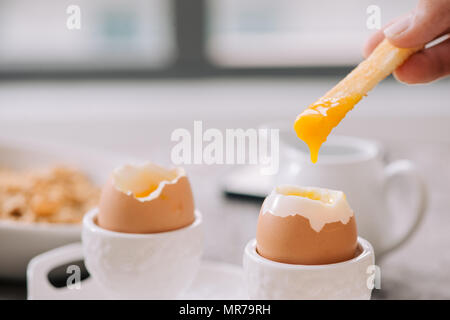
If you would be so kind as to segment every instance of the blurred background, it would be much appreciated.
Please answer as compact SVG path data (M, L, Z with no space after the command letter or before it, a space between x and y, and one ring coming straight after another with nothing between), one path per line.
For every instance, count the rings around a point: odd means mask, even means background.
M374 31L367 28L368 6L375 5L381 9L381 25L416 6L416 1L360 0L332 1L278 0L36 0L0 0L0 135L5 141L19 139L57 143L75 150L86 148L123 157L146 159L163 164L170 164L171 132L178 128L193 129L193 120L202 120L205 128L256 128L268 122L281 121L291 125L298 113L327 91L361 61L364 41ZM334 132L379 140L386 146L386 160L406 158L415 162L430 187L431 200L425 222L411 241L382 261L382 289L375 293L375 298L450 298L450 243L446 226L450 219L448 192L450 177L450 100L449 79L444 79L427 85L409 86L397 82L391 77L383 82L360 103ZM187 168L193 187L197 205L205 214L207 245L205 258L240 264L244 244L254 236L260 202L227 198L221 187L221 178L234 169L230 166L192 166ZM0 298L25 298L25 285L4 279L0 281ZM81 15L81 29L68 29L66 24L70 14L66 11L70 5L79 6Z
M26 1L1 0L1 70L11 75L26 74L84 74L97 75L119 71L125 72L129 75L142 74L153 77L171 76L209 76L226 74L241 75L245 69L248 74L260 73L299 74L307 67L341 67L354 65L360 61L361 44L371 31L366 27L371 5L377 5L381 11L382 24L414 6L415 1L407 0L392 2L385 0L375 2L350 0L339 3L323 0L313 2L288 0L275 1L265 0L212 0L183 2L175 0L120 1L96 0L61 1L37 0L31 5ZM78 6L81 11L81 28L72 30L65 27L70 13L65 10L72 5Z

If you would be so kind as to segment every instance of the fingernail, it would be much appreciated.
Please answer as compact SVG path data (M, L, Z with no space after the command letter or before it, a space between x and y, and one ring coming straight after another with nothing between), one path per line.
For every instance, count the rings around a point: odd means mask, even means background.
M407 30L411 23L412 19L412 15L411 14L404 17L390 26L383 30L384 34L387 38L395 38L402 34L403 32Z

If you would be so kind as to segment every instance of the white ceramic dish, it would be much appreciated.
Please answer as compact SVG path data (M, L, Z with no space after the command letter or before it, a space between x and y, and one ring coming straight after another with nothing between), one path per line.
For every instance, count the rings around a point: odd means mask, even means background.
M48 224L44 223L28 224L0 219L0 278L19 279L25 279L27 265L31 258L41 253L68 243L79 241L81 233L81 225ZM61 164L73 166L82 170L96 183L100 185L105 182L109 173L114 167L122 162L120 157L82 148L73 148L61 145L12 139L0 139L0 167L4 167L21 169L51 166L55 164Z
M28 267L27 274L27 281L28 299L37 300L41 300L52 299L56 300L103 299L108 299L109 295L104 292L101 286L91 277L82 281L79 289L74 288L70 289L68 287L58 288L53 287L48 280L48 272L57 267L75 261L83 259L82 247L81 243L76 243L51 250L32 259ZM202 261L201 265L196 277L190 287L184 295L179 298L184 299L195 300L222 299L247 299L247 296L242 268L238 266L223 263Z

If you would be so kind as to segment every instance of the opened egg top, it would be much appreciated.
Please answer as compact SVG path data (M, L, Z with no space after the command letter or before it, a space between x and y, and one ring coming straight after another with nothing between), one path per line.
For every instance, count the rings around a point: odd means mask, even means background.
M257 242L257 251L261 256L274 261L283 263L305 265L316 265L336 263L351 259L355 257L357 246L357 229L354 215L343 192L319 188L301 187L285 185L275 188L271 194L265 199L259 215L256 238Z
M146 163L141 165L125 165L114 170L111 178L103 189L100 199L97 224L101 227L113 231L129 233L156 233L174 230L189 226L195 219L193 197L189 181L183 168L166 169L151 163Z

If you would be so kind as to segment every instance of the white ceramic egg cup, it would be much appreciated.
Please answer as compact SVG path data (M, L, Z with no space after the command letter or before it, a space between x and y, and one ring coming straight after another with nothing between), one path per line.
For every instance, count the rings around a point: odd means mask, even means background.
M100 227L96 222L98 209L93 209L83 217L82 241L84 258L87 269L92 276L114 299L173 299L183 294L194 280L200 264L203 247L202 216L199 211L195 211L195 219L193 223L185 227L171 231L147 234L135 234L110 231Z
M297 265L281 263L269 260L259 255L256 249L256 239L251 240L246 246L243 259L245 276L250 299L281 299L285 300L296 299L308 300L317 299L323 300L327 299L362 300L370 299L372 291L369 287L368 280L371 275L369 267L375 264L374 250L368 240L358 237L358 254L355 258L343 262L325 265Z

